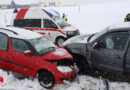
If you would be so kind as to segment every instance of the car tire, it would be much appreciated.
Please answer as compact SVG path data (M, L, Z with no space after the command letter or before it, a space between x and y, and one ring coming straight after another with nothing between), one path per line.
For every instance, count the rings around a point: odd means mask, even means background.
M43 71L38 74L38 78L40 85L47 89L52 89L50 88L54 87L55 83L55 80L53 76L50 72L44 71Z
M62 45L65 40L65 38L63 37L58 37L56 40L56 45Z

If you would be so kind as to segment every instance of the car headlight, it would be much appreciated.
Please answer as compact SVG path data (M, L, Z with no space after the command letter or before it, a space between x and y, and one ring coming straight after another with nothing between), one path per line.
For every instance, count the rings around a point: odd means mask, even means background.
M68 35L72 35L74 33L72 32L67 32Z
M65 73L72 72L73 71L71 67L65 66L58 66L57 68L60 72Z

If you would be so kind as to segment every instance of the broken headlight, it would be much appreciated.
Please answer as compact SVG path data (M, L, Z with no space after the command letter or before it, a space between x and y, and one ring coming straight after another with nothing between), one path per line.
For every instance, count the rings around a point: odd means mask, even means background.
M65 66L58 66L57 68L60 72L65 73L72 72L73 71L71 67Z
M59 66L74 66L74 61L70 59L64 59L60 60L46 60L48 61L55 64Z

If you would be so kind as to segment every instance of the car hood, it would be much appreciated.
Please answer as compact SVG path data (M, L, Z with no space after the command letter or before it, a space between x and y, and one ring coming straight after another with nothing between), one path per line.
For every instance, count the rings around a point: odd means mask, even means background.
M85 35L81 35L75 36L65 41L62 45L63 46L69 45L73 43L87 43L87 41L90 35L91 36L93 34L83 34Z
M69 26L62 27L60 28L64 31L74 31L79 30L71 25L67 25Z
M43 59L48 60L55 60L68 59L73 59L73 58L69 53L68 51L63 48L58 48L60 49L56 49L56 50L46 54L47 55L42 56Z

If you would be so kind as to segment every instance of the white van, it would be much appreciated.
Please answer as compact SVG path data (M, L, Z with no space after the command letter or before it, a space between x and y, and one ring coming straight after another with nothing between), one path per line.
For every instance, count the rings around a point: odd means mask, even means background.
M46 36L55 43L57 44L61 44L67 39L74 36L79 35L79 30L75 28L66 21L62 19L57 11L53 10L47 10L40 8L25 8L27 9L23 9L17 10L15 9L13 18L11 24L12 25L16 27L19 27L27 29L32 30Z

